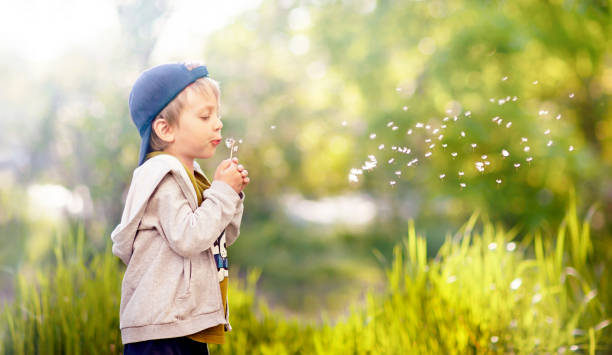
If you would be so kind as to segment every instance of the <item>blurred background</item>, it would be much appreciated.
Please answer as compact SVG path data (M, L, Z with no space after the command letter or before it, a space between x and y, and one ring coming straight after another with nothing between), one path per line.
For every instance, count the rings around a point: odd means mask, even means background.
M611 261L612 163L612 11L610 1L479 1L273 0L253 1L35 0L3 3L0 13L0 106L0 266L1 300L12 300L15 271L40 269L50 261L54 237L83 225L91 247L102 253L114 226L119 223L127 187L136 164L140 138L129 117L127 99L132 83L145 68L170 61L197 60L204 62L222 87L223 136L244 140L237 154L251 174L240 240L230 249L231 277L244 277L249 269L262 270L256 291L275 308L300 319L318 320L322 312L334 316L346 311L345 305L380 287L394 247L406 235L410 218L428 239L428 254L433 258L444 239L478 210L483 218L517 230L519 235L537 230L552 231L560 224L573 193L581 216L589 215L597 255ZM215 158L200 162L209 176L230 151L220 147Z

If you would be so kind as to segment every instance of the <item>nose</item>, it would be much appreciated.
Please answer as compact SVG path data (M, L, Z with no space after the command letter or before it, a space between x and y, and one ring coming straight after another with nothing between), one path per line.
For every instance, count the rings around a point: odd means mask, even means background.
M220 118L218 117L217 116L217 121L215 127L215 131L216 129L218 131L222 129L223 125L223 124Z

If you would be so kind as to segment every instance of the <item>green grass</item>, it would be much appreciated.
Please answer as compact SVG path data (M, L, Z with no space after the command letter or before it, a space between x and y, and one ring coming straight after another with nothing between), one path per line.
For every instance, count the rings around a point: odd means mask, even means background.
M287 320L255 298L255 287L259 274L256 270L250 272L247 280L240 282L234 279L230 284L230 314L234 331L228 334L228 342L222 346L211 345L212 354L292 354L296 353L341 354L383 354L420 353L424 354L507 353L525 354L558 352L590 354L608 353L611 349L610 310L601 294L609 295L610 290L596 287L607 287L610 274L606 264L596 269L588 220L580 222L574 206L569 207L565 220L554 235L531 234L519 239L516 232L487 221L481 222L476 214L453 236L449 236L434 259L427 259L426 239L416 234L414 224L409 222L407 238L394 249L393 260L386 271L387 281L383 291L369 293L365 304L351 307L350 313L342 319L318 325ZM122 352L118 316L121 283L124 267L110 252L110 242L102 255L87 251L84 234L80 232L58 240L55 249L55 266L44 270L22 271L17 274L15 302L5 305L0 313L1 334L0 353L15 354L117 354Z

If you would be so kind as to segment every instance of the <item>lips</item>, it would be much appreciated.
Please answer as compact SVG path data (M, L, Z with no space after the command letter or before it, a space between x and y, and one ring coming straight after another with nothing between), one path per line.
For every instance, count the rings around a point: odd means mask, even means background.
M219 138L218 140L214 140L211 142L215 145L217 145L221 143L221 141Z

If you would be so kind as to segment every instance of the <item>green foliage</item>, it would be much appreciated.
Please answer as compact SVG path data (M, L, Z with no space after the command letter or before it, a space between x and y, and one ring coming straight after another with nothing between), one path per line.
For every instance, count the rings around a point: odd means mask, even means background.
M516 229L507 230L490 222L478 223L477 213L453 236L449 235L435 259L428 259L425 239L417 234L413 222L409 222L408 235L394 250L394 261L387 271L387 282L383 292L369 292L365 305L352 307L346 319L316 325L287 320L257 300L254 287L260 275L258 271L251 271L245 282L231 281L229 294L231 321L234 329L223 346L211 346L212 353L229 354L283 354L306 353L328 354L471 353L539 353L565 351L593 354L609 352L612 339L610 305L599 294L609 294L609 289L597 289L598 279L609 279L611 275L606 265L596 274L590 265L599 261L593 260L589 221L580 222L574 207L570 207L553 241L539 233L527 236L518 243ZM91 255L82 232L60 239L54 251L56 265L48 270L22 271L17 278L17 294L14 302L4 306L0 316L2 327L0 353L13 354L86 354L121 353L118 313L123 265L110 253L109 245L104 253Z

